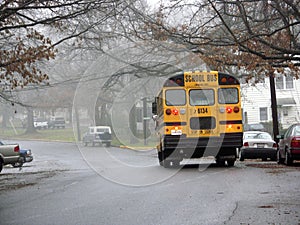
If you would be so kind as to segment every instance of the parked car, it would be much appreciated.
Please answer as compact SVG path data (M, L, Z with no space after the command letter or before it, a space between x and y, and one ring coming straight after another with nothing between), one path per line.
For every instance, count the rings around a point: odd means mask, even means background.
M51 117L49 121L48 122L48 127L51 128L65 128L65 119L62 117Z
M23 159L20 155L20 148L18 144L4 144L4 143L0 141L0 173L4 165L15 163L20 163L20 166L22 166Z
M91 126L93 127L89 127L87 132L84 134L83 138L83 142L85 146L86 146L91 143L94 146L96 143L101 144L106 144L107 148L111 146L111 138L112 140L111 133L111 128L108 126Z
M20 149L19 152L20 150L20 154L21 160L19 162L15 162L11 164L14 167L19 167L23 166L23 163L29 162L33 161L33 157L32 152L30 149Z
M279 139L277 157L277 162L279 163L283 163L287 165L291 165L292 164L294 160L300 160L300 124L292 124L287 130L284 135L278 135L277 138Z
M48 121L44 119L40 118L38 118L34 120L34 127L37 129L47 129L48 127Z
M264 161L268 159L269 157L272 161L276 161L277 145L275 141L274 141L269 133L260 131L245 131L243 135L243 145L240 149L240 161L244 161L244 159L256 159L260 158Z

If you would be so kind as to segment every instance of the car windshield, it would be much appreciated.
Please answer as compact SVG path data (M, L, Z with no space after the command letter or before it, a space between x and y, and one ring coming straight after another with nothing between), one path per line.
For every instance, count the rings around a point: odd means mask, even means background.
M267 133L248 133L244 135L244 139L266 139L270 140L273 138Z
M105 132L109 133L109 129L107 128L97 128L96 132L101 133L105 133Z
M252 124L250 125L252 129L263 129L264 128L262 124Z

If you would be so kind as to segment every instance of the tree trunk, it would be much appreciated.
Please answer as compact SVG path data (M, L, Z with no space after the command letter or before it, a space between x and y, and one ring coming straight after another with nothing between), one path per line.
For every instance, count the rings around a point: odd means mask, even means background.
M77 106L75 106L74 109L76 124L77 134L77 138L78 142L81 141L81 132L80 127L79 114Z
M8 112L9 111L5 110L3 112L2 124L2 128L7 128L7 124L9 117Z
M25 133L32 134L32 133L36 133L36 130L34 126L34 122L33 109L29 107L25 108L27 109L27 128Z

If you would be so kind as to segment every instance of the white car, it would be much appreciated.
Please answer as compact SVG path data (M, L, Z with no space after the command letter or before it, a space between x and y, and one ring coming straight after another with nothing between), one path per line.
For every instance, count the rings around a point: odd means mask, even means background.
M96 142L98 144L104 144L108 147L112 146L111 145L112 138L111 133L111 128L108 126L91 126L93 127L89 127L87 132L84 135L82 140L85 146L86 146L90 143L93 145L91 146L95 146Z
M259 158L265 161L269 158L273 161L277 161L277 145L275 141L274 141L269 133L260 131L248 131L243 133L243 145L240 149L240 161L244 161L244 159L257 159Z

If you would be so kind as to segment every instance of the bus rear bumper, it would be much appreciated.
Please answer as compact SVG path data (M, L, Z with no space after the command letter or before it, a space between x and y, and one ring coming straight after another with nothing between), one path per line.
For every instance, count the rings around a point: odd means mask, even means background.
M205 156L213 156L218 157L225 160L234 159L237 157L237 148L240 148L242 145L242 139L243 133L231 133L229 134L223 134L219 137L189 138L185 136L176 136L168 135L164 136L163 141L163 148L164 154L168 157L172 158L176 158L180 156L182 158L199 158Z

